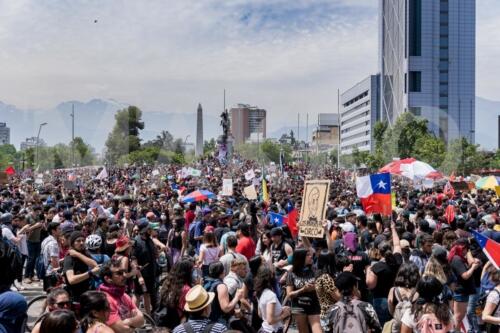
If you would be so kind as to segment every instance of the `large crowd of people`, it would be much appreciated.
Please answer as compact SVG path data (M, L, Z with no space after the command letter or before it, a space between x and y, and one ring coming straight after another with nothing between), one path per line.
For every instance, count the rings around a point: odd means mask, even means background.
M27 302L20 292L38 283L47 294L47 305L32 331L39 333L122 333L139 331L148 318L153 318L158 331L187 332L284 332L292 328L299 332L404 332L498 332L500 321L500 271L483 253L471 231L476 231L497 242L500 238L499 200L494 192L488 190L443 192L443 184L430 189L415 188L412 183L394 177L392 186L397 198L391 217L365 213L356 194L354 176L346 170L337 170L326 165L314 168L304 163L285 165L282 169L236 158L225 164L210 157L190 165L201 173L194 175L182 171L182 166L170 165L107 168L107 177L96 177L98 171L91 169L58 170L38 175L13 175L0 191L0 267L10 272L0 275L0 332L16 333L25 331ZM278 224L270 216L271 212L285 216L293 210L300 212L304 182L311 179L331 180L325 219L321 222L324 238L309 238L295 233L286 223ZM263 178L267 180L268 198L248 199L243 189L253 183L259 193ZM213 198L186 203L183 196L201 188L215 194ZM224 178L233 179L233 195L220 195ZM254 169L254 177L246 178L245 171Z

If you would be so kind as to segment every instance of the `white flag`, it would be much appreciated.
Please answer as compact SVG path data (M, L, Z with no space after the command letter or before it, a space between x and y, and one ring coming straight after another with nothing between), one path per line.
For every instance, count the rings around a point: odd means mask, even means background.
M100 173L96 176L96 179L101 180L105 179L109 176L108 175L107 171L105 167L104 166Z
M255 178L255 173L253 169L248 170L245 174L245 179L248 181L253 180L251 179Z

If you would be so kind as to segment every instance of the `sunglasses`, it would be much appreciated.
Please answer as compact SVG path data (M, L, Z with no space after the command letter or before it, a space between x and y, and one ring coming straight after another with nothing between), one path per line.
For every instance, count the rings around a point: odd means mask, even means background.
M70 307L71 303L70 301L62 301L64 302L60 302L53 304L55 305L59 308L65 308Z

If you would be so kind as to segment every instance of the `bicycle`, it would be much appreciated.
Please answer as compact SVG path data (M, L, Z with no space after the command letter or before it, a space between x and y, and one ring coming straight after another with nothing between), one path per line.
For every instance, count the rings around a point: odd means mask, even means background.
M28 302L26 325L25 324L26 331L31 332L38 322L42 320L45 314L47 306L47 295L40 295L35 297Z

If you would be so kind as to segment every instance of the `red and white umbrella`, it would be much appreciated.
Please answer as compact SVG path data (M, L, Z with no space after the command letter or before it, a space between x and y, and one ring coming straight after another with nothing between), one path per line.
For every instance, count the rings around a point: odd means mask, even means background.
M380 173L386 173L388 172L392 174L399 175L409 178L413 180L420 179L439 179L443 177L441 173L437 171L427 163L419 161L414 158L405 158L407 159L396 160L386 165L379 170Z

